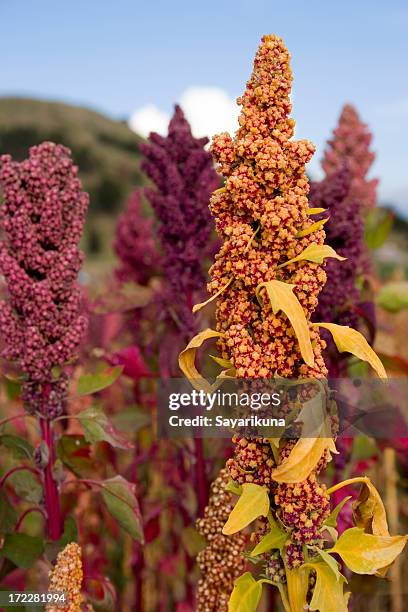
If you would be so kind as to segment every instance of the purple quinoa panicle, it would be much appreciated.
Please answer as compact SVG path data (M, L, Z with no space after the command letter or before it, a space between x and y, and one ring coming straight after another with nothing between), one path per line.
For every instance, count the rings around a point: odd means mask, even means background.
M208 207L210 195L219 184L219 178L214 170L211 155L205 148L208 138L194 138L189 124L180 107L176 105L174 114L170 122L167 136L163 137L155 133L150 134L148 142L139 148L144 156L141 166L155 187L146 189L146 195L159 221L158 234L163 253L163 267L167 282L167 296L177 308L176 317L181 328L194 329L194 322L191 312L195 292L201 292L205 279L203 267L203 255L208 249L212 225L210 212ZM185 303L179 298L186 295Z
M24 376L23 399L31 412L39 411L51 419L64 411L68 379L64 372L55 378L53 370L74 359L87 327L87 317L84 312L82 294L76 280L84 257L77 247L82 233L89 197L82 189L68 149L60 145L47 142L30 149L29 158L19 163L7 155L0 156L0 183L3 193L3 202L1 212L1 226L3 237L0 246L0 270L4 277L7 291L7 298L0 302L0 332L2 339L2 357L16 363Z
M359 202L348 197L351 184L351 177L349 169L345 166L318 183L312 183L310 197L311 205L328 209L329 219L325 227L326 233L326 243L333 247L340 256L345 257L345 261L340 262L334 259L329 259L326 264L327 281L319 296L319 303L313 317L317 321L326 321L356 327L358 320L353 308L360 300L360 291L357 285L357 278L364 273L364 257L365 253L363 221Z
M157 269L159 262L159 255L156 248L153 234L152 219L145 218L142 213L141 190L135 189L129 197L125 211L120 215L116 228L114 246L115 251L120 261L116 274L119 281L125 282L132 281L143 285L147 284L149 280Z

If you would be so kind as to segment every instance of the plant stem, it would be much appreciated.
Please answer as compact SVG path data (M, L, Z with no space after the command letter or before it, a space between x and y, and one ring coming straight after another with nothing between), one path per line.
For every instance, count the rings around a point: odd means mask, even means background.
M58 540L62 534L62 522L58 486L53 474L53 468L55 461L55 453L54 440L51 421L48 419L42 419L40 423L42 438L48 449L49 454L47 464L43 471L45 506L48 521L47 524L48 537L53 541Z

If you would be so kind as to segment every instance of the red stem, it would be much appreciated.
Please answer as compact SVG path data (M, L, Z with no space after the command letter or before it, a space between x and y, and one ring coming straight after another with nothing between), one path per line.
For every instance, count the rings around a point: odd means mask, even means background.
M46 466L43 471L44 492L45 500L45 507L48 521L47 522L48 537L53 541L58 540L62 534L62 522L59 495L57 484L52 473L55 460L55 456L54 439L52 429L51 421L47 419L42 419L40 423L43 442L47 445L49 453L48 461Z

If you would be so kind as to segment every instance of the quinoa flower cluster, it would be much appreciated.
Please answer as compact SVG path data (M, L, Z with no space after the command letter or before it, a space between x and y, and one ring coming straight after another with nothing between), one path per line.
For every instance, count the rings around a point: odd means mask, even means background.
M197 612L210 612L227 610L229 598L233 588L234 580L242 574L245 568L245 560L241 554L246 542L245 536L239 533L228 537L222 534L222 529L234 505L232 495L225 488L230 479L228 470L224 468L212 484L210 501L205 511L204 517L197 521L197 529L206 539L210 545L200 552L197 559L201 572L201 577L198 585L197 596Z
M144 158L141 167L154 184L154 188L146 188L145 193L159 221L158 235L163 253L162 265L166 276L167 300L175 309L180 328L194 330L194 323L191 311L192 297L194 293L201 290L204 282L203 259L208 250L211 227L210 213L208 209L208 200L211 193L220 182L213 167L210 153L204 149L208 139L204 138L197 139L193 137L190 127L180 107L176 106L174 114L170 122L167 136L163 137L155 133L151 133L147 143L139 146ZM187 300L181 300L179 296L186 296Z
M342 110L338 124L333 133L333 138L328 143L322 163L322 167L328 177L341 168L347 160L352 177L349 195L350 200L360 203L363 211L376 206L378 179L366 179L375 158L375 154L370 149L372 137L367 125L362 122L356 109L348 103Z
M56 564L49 576L49 584L48 591L56 593L59 592L64 593L67 597L67 605L58 605L48 604L46 607L46 612L80 612L83 599L81 592L83 577L81 547L74 542L69 544L58 554Z
M348 197L352 178L348 168L345 166L338 171L330 175L320 182L311 184L310 202L316 207L321 207L326 209L329 215L328 221L325 227L326 235L326 243L333 247L339 255L346 259L340 262L334 259L328 260L326 264L327 281L319 296L319 303L314 316L315 321L328 321L357 328L358 318L353 308L360 302L361 292L357 285L357 280L363 273L364 265L363 261L365 253L363 221L359 202Z
M322 245L326 234L309 211L308 195L309 185L304 166L314 153L311 142L291 140L295 123L289 116L291 110L290 95L292 79L288 52L279 36L264 36L256 55L254 69L244 94L238 101L242 108L239 120L239 128L234 138L226 133L214 137L211 150L225 179L225 187L216 191L211 198L210 208L223 243L210 271L211 279L208 288L213 295L221 291L216 310L217 331L222 333L218 345L222 358L231 362L239 378L307 377L324 378L327 372L322 355L325 344L310 320L318 304L318 295L327 280L323 265L306 261L281 266L304 251L312 243ZM252 483L268 486L272 506L291 535L285 554L287 567L296 567L302 563L302 545L317 543L319 530L329 511L329 504L325 486L317 482L317 473L324 465L324 460L305 482L295 485L274 483L271 472L284 459L294 444L289 441L275 462L268 441L264 439L235 437L235 455L227 462L231 477L241 484ZM298 340L290 321L282 311L274 314L265 290L261 290L261 302L256 298L258 285L274 280L290 284L306 315L313 351L313 358L307 365L302 357ZM267 562L280 572L281 562L274 552ZM222 611L227 607L201 608ZM208 539L208 550L213 549L213 542ZM199 606L203 596L199 590Z
M3 191L4 200L1 211L1 228L4 236L0 246L0 269L6 281L7 297L0 304L0 334L2 338L2 356L16 363L24 376L23 397L30 410L38 411L51 418L63 413L67 386L67 375L54 376L53 370L75 358L87 326L87 318L84 313L81 291L77 283L77 277L82 261L82 254L78 248L88 204L88 195L82 191L76 168L71 160L70 151L61 145L46 142L30 149L29 158L21 162L13 161L9 155L0 156L0 185Z
M114 243L114 249L120 261L120 265L115 272L119 281L126 282L132 281L142 285L147 284L157 268L159 259L153 234L152 219L145 218L142 213L141 196L140 190L135 189L129 198L126 209L119 218L116 227Z

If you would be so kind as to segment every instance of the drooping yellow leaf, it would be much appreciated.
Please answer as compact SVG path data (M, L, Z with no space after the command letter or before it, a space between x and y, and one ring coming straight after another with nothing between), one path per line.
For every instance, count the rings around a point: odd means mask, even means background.
M229 601L228 608L228 612L256 612L262 593L262 583L256 581L250 573L251 572L247 572L234 581L234 588Z
M308 609L312 611L329 612L347 612L348 608L347 604L348 598L344 591L344 585L345 579L340 573L338 578L327 563L321 562L312 563L306 564L302 567L309 567L316 571L316 582L313 591L312 599Z
M325 224L329 219L330 218L325 218L314 223L308 227L303 230L299 231L296 235L298 238L307 236L314 232L319 230L322 229Z
M278 549L282 551L283 546L288 538L288 534L284 531L275 523L271 528L271 529L260 541L255 548L251 551L251 556L257 556L266 552L273 549Z
M279 269L295 262L305 260L321 264L325 258L334 258L340 261L344 261L346 258L339 256L333 248L328 245L319 245L315 243L311 243L302 253L290 260L278 266Z
M234 368L233 367L233 365L231 361L226 359L221 358L217 356L211 355L208 356L212 359L212 360L223 368L228 369Z
M328 552L336 553L340 555L345 564L355 573L362 574L375 574L392 563L402 551L407 540L408 536L380 536L364 533L364 530L358 527L354 527L345 531L340 537L332 548Z
M381 361L362 334L356 330L347 326L343 326L332 323L317 323L314 325L327 329L331 333L337 348L340 352L348 352L354 355L360 359L369 363L380 378L387 378L387 374Z
M326 210L328 209L316 207L314 208L308 208L307 210L307 214L310 215L312 215L317 214L328 211Z
M212 388L209 382L200 375L195 365L195 358L197 349L201 347L206 340L222 336L222 333L210 329L206 329L198 334L192 339L184 350L179 354L179 366L183 373L189 380L194 388L198 390L203 390L210 394Z
M259 294L261 289L265 288L271 304L274 315L281 311L287 316L297 336L302 357L306 364L313 368L314 364L314 356L310 336L309 328L304 311L301 305L293 291L294 285L275 280L259 284L256 290L256 295L259 301Z
M270 503L267 487L249 483L242 484L242 493L235 506L231 512L227 521L222 530L224 535L231 535L243 529L260 516L267 516L269 511Z
M287 592L289 602L290 612L302 612L305 610L307 593L309 588L309 569L303 565L302 567L291 570L286 567Z
M366 533L382 536L390 536L386 515L385 507L377 490L374 486L370 479L367 476L362 484L358 498L352 503L353 513L353 519L356 526L363 528Z
M231 277L225 285L217 292L205 301L201 303L194 305L191 312L195 313L210 303L222 294L228 287L232 282L233 281L233 277Z
M333 440L329 438L320 437L314 438L306 437L308 438L300 438L296 443L288 457L284 459L280 465L272 471L272 478L279 483L297 483L306 480L319 462L324 452L328 449L332 452L336 452Z

